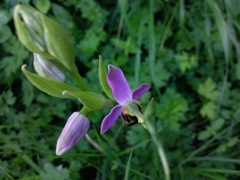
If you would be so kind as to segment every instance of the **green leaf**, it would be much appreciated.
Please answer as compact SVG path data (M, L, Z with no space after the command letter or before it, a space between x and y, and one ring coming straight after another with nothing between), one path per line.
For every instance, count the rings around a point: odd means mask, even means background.
M185 52L182 52L184 53L175 56L175 60L179 65L179 67L182 73L184 73L188 70L189 70L194 67L195 67L197 63L196 61L196 57Z
M10 106L14 105L14 104L16 100L16 99L13 94L11 90L7 90L9 91L3 92L0 96L0 116L3 116L4 114L7 115L10 111Z
M65 179L70 179L69 176L69 171L66 167L65 169L62 165L60 165L57 167L56 167L48 162L47 161L44 165L44 171L43 171L40 173L41 179L50 179L54 180Z
M0 43L3 43L9 39L12 35L12 33L10 29L7 25L0 25Z
M214 118L216 107L215 103L211 101L207 102L209 103L204 104L200 110L200 114L204 117L206 117L212 120Z
M175 131L179 131L180 126L179 121L185 119L185 113L186 113L188 109L188 105L186 100L182 97L182 95L178 93L173 89L171 89L169 88L166 92L161 98L161 101L159 105L155 108L160 110L156 112L158 116L164 123L167 127Z
M23 104L27 107L29 107L32 102L34 98L33 87L29 81L25 80L23 80L22 87L23 94L24 94L22 98L23 102Z
M211 125L213 129L217 131L218 130L222 127L225 121L225 120L221 118L222 119L218 119L214 121L212 125Z
M155 86L158 88L160 88L166 85L168 81L171 76L170 72L168 71L167 70L161 61L157 61L155 65L155 69L158 71L155 71L155 76L157 77L157 81L154 82Z
M204 83L199 85L198 88L198 93L207 99L212 100L214 101L218 99L220 95L220 92L216 89L216 85L210 77L208 77Z
M149 138L149 134L148 133L141 125L138 125L134 127L127 131L126 138L129 145L134 146L134 145L139 144L144 140L142 139L147 139ZM142 143L141 146L143 148L145 148L147 145L147 143Z
M112 93L111 89L108 84L107 81L107 72L104 65L102 61L102 57L100 55L99 57L99 80L102 88L106 94L110 99L114 99L112 95Z
M105 31L104 31L98 27L92 27L92 28L87 30L84 37L77 46L77 50L78 50L82 58L83 55L88 58L89 57L93 55L97 50L101 42L105 40L106 36L106 35Z
M125 173L124 180L128 180L129 178L129 173L131 160L133 152L134 151L131 151L128 161L126 167Z
M30 82L36 87L42 91L52 96L58 97L61 98L70 98L75 97L73 98L78 98L80 102L88 108L92 110L99 110L99 109L112 107L114 105L113 101L109 100L98 94L90 92L82 91L76 88L65 83L54 80L50 78L44 77L34 74L30 72L25 69L26 65L22 65L22 70Z
M238 137L232 137L227 143L227 144L229 147L233 147L234 145L238 143L239 139Z
M22 68L23 73L24 73L30 82L36 87L42 91L52 96L58 97L61 98L70 98L73 96L66 95L62 95L63 91L73 91L77 92L80 91L80 90L76 88L65 83L61 82L48 78L39 76L39 75L34 74L30 72L25 69L26 65L23 65Z
M17 67L16 66L16 60L14 56L8 56L4 57L2 60L1 58L0 66L1 64L1 69L3 69L4 73L7 77L13 72L14 72Z
M0 28L2 25L6 25L11 19L11 15L7 10L3 9L1 9L0 12Z
M220 9L218 5L215 1L209 0L207 0L207 2L212 10L213 12L214 17L217 25L217 27L219 31L222 43L223 51L224 51L225 59L227 63L228 64L230 56L230 41L228 35L228 29L227 24Z
M211 133L209 131L205 130L201 132L198 134L198 139L200 140L204 140L210 137L211 135Z
M132 39L131 37L132 36L128 37L126 41L124 41L120 39L113 38L112 40L115 46L118 48L123 50L125 56L129 56L128 55L136 52L136 49L135 44Z
M19 67L23 64L23 62L27 57L29 53L24 48L19 41L18 42L15 36L11 36L11 37L8 41L4 43L4 50L13 55L9 56L6 56L1 59L0 66L4 73L7 77L16 72Z
M35 5L37 8L38 9L43 13L44 13L44 14L48 12L51 6L51 2L48 0L35 0L33 1Z

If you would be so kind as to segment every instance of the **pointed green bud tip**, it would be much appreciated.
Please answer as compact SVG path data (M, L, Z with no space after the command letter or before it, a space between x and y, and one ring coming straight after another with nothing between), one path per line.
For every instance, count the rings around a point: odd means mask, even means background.
M28 65L24 64L21 66L21 70L24 71L24 70L27 66Z
M32 52L39 54L49 59L54 59L71 71L75 70L74 57L74 48L72 43L67 33L62 26L57 23L46 16L37 10L29 6L20 5L16 5L14 9L14 22L18 37L22 44L28 49Z
M50 60L41 55L34 53L34 66L35 70L40 76L52 78L52 79L63 82L65 81L65 73L64 75L63 70L60 65L55 61L54 60Z

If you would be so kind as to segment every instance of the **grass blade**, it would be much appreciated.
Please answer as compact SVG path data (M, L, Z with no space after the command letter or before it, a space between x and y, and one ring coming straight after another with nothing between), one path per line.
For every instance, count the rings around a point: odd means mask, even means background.
M130 164L133 152L134 151L131 151L128 161L126 167L125 173L124 180L128 180L129 172L130 168Z

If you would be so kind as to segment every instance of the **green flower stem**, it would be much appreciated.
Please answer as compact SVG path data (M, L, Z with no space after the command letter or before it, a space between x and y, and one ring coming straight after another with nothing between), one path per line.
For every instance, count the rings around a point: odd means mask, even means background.
M80 74L78 72L77 68L75 68L71 71L70 72L72 76L73 76L74 80L77 84L81 90L85 91L89 91L89 87L87 85L84 81Z
M165 180L169 180L171 179L170 176L170 171L167 159L162 145L160 141L158 140L157 140L156 136L153 135L152 138L158 149L159 156L160 156L163 167L165 178Z
M91 112L91 110L85 106L84 105L80 111L80 113L86 116L87 114Z
M158 151L163 167L165 178L165 180L170 180L170 171L166 155L165 154L163 147L160 141L157 136L156 127L155 122L153 118L153 114L155 114L155 104L154 99L151 99L151 100L148 104L144 113L145 119L145 123L141 124L146 126L144 127L147 129L153 140L153 141L157 147Z
M101 152L103 152L103 148L95 141L90 137L88 133L85 135L85 136L89 143L94 147Z

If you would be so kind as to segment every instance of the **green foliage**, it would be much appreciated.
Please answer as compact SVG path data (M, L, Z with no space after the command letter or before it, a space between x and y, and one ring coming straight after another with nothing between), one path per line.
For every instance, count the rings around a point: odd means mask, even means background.
M11 38L9 38L7 42L5 42L3 47L6 52L8 55L2 58L0 64L5 76L8 77L12 74L23 64L23 60L27 58L29 54L23 47L19 41L18 42L15 36L11 36Z
M16 102L16 97L14 97L12 91L10 90L6 91L8 92L3 92L0 96L0 106L1 110L0 112L0 116L2 116L6 115L10 113L10 108L13 104L14 106L15 100Z
M168 89L165 94L161 97L161 101L160 104L157 105L157 109L159 109L156 114L157 114L158 118L162 120L164 123L164 125L170 129L175 131L179 131L180 130L180 126L179 121L181 120L185 120L185 113L186 113L188 109L188 105L186 100L180 94L176 92L172 89Z
M156 1L152 0L124 1L73 0L69 1L31 0L6 0L0 3L0 116L1 120L0 129L0 179L125 179L165 179L162 161L158 151L164 149L167 158L172 179L239 179L240 149L239 141L240 113L240 89L239 85L240 69L240 46L239 37L240 25L239 20L240 12L238 0L176 1ZM155 110L148 114L154 125L154 135L150 134L140 124L132 126L127 126L119 119L106 134L100 136L100 122L109 110L98 111L90 114L91 124L89 135L103 148L101 152L95 148L85 139L81 140L72 150L60 157L55 156L56 142L67 119L72 112L80 110L81 106L76 99L64 99L52 97L36 89L21 72L21 65L26 64L32 69L33 59L32 54L27 51L16 37L16 31L13 26L13 8L17 3L30 4L63 26L74 44L75 60L78 70L93 91L107 97L102 90L98 77L99 62L98 58L101 54L103 59L101 68L104 72L109 63L122 68L129 82L132 90L142 83L151 83L151 90L139 100L144 111L150 99L155 98ZM73 84L66 72L67 83ZM52 46L61 41L52 41ZM163 146L159 148L160 140ZM57 91L60 97L62 92ZM106 72L101 73L106 77Z
M42 172L40 176L41 176L41 179L50 179L54 180L63 179L69 179L69 171L66 167L65 169L62 165L57 166L59 167L55 167L51 164L49 163L45 163L47 164L44 164L43 169L44 167L44 172Z
M191 56L189 55L185 52L182 52L184 53L175 56L175 60L178 65L179 63L179 67L182 73L184 73L188 70L189 70L195 66L196 66L196 58L195 56Z
M211 100L216 101L219 97L220 94L219 91L216 90L216 85L211 78L208 78L204 83L199 85L198 89L198 93L205 98L209 100Z
M48 0L34 0L33 2L37 9L38 9L43 13L47 13L49 10L51 6L51 2Z

